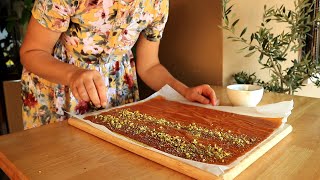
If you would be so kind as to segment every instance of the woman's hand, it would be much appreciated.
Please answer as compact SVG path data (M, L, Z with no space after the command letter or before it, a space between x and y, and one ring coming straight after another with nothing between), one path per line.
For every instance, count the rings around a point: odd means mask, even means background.
M106 93L106 89L105 84L102 77L99 72L95 70L77 69L77 70L73 72L70 76L69 81L69 85L72 93L75 97L78 100L82 100L87 102L91 101L95 106L99 108L102 107L106 107L107 103Z
M167 84L169 85L179 93L183 95L186 98L191 101L196 101L205 104L219 105L218 104L214 90L208 85L202 85L191 88L189 88L181 82L176 79L169 73L165 67L161 65L158 57L158 53L160 42L154 42L147 40L145 36L140 35L139 39L137 43L137 48L136 52L137 60L136 62L137 66L137 71L141 79L150 87L154 90L157 91Z
M216 97L216 95L213 89L208 85L204 84L205 85L195 86L197 87L187 88L187 89L184 94L185 98L189 100L190 101L195 101L203 104L207 104L218 105L218 101Z

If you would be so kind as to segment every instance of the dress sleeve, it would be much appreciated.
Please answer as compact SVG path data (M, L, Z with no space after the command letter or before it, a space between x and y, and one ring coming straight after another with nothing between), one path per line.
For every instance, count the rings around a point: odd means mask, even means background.
M153 20L142 32L149 41L159 41L162 37L165 26L166 23L168 19L169 7L169 0L159 0L158 3L160 4L156 4L155 7L156 10L155 17Z
M74 6L73 8L71 3L70 5L67 0L35 0L32 12L33 17L43 26L57 32L64 32L68 29L70 20L70 18L74 13Z

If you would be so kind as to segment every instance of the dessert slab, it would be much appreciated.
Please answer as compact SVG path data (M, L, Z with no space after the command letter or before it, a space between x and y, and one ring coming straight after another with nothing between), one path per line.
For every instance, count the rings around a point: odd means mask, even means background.
M76 118L73 117L68 120L69 124L84 131L104 140L136 154L143 157L153 161L167 167L194 178L199 179L232 179L238 175L260 157L266 153L270 149L278 143L292 131L292 127L290 125L286 125L281 128L260 144L235 166L225 171L218 176L212 173L207 171L207 169L202 169L174 158L165 155L138 145L129 142L122 139L109 134L94 127L87 123Z
M69 124L118 146L158 163L182 173L197 179L214 179L218 178L227 179L231 179L235 177L256 160L280 141L292 131L292 127L290 125L284 124L278 127L264 140L255 147L239 158L234 162L228 165L218 162L216 165L188 160L167 154L158 150L136 142L136 141L115 133L109 133L99 127L100 125L84 119L91 115L87 115L83 116L75 116L69 119ZM164 93L168 99L175 100L178 94L170 93ZM198 107L197 111L203 111ZM152 97L148 98L149 100L157 96ZM96 118L99 113L95 113ZM251 130L253 131L257 131L257 127L256 129ZM115 109L122 108L118 107L110 110ZM143 102L133 103L138 104ZM211 118L207 116L207 118Z

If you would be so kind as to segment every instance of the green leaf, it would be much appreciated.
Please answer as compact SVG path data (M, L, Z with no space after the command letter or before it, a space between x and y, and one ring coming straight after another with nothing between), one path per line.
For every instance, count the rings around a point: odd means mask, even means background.
M250 46L249 49L249 51L251 51L255 49L255 46Z
M233 22L232 27L236 27L235 26L239 21L241 19L237 19L237 20Z
M250 57L257 51L253 51L253 52L247 54L243 57Z
M225 15L228 15L231 11L232 13L232 9L233 5L232 5L225 11Z
M261 61L262 60L264 56L262 52L259 57L259 61Z
M248 48L248 46L246 46L242 48L239 50L242 51Z
M251 44L254 38L254 33L252 33L250 38L250 42Z
M265 48L268 42L268 39L264 39L263 44L262 42L262 47Z
M247 27L243 29L240 35L241 38L245 33L246 33L247 29Z
M291 13L293 12L289 11L288 14L288 18L290 18L291 17Z
M228 20L228 17L224 17L224 22L225 22L226 27L224 27L224 29L228 29L228 26L229 26L229 20ZM227 28L226 28L227 27Z
M277 57L274 59L281 61L285 61L287 59L284 57Z
M278 37L274 38L273 46L277 48L278 46Z
M281 5L279 9L282 9L284 6L285 5Z

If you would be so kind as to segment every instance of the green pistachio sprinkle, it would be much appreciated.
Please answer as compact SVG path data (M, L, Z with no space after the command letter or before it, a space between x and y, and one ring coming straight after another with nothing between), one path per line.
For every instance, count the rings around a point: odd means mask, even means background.
M258 139L254 138L250 138L245 135L240 135L234 134L231 130L215 129L209 129L205 127L198 126L195 122L187 125L181 125L180 123L169 121L164 118L156 118L146 114L141 113L138 111L131 111L128 109L122 109L116 111L115 115L97 115L93 117L107 124L112 128L124 131L128 133L132 132L135 134L145 134L161 142L160 145L162 147L167 144L171 146L178 152L179 156L189 159L200 159L200 161L205 162L209 160L207 159L213 158L218 161L225 162L225 158L232 156L231 153L224 150L216 144L212 144L204 145L198 142L198 138L204 137L205 138L211 138L241 147L252 144ZM172 136L164 132L167 126L175 129L180 130L186 131L191 134L197 138L189 142L183 137L177 136ZM147 126L142 126L137 123L137 121L141 121L154 124L160 125L158 129L151 129Z

